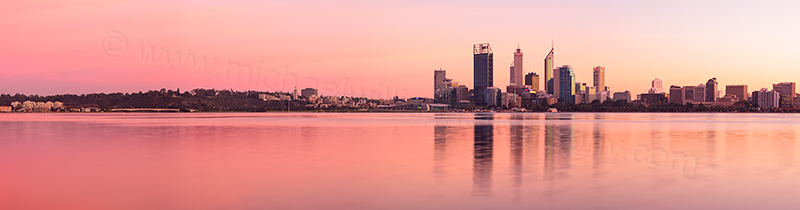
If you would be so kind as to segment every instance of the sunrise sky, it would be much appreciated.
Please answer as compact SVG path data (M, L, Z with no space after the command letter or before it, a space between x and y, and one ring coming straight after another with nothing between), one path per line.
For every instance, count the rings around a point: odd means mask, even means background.
M646 92L653 78L662 78L666 89L669 85L695 85L716 76L721 85L746 84L751 91L782 81L800 82L800 1L697 1L693 0L653 1L432 1L413 0L393 1L278 1L220 0L164 1L35 0L31 1L3 1L0 8L0 93L11 94L17 93L46 95L67 93L134 92L165 88L187 90L195 88L278 91L289 91L294 88L317 87L322 95L343 95L387 98L397 95L401 97L433 97L433 69L447 69L447 76L472 87L472 44L489 42L494 52L495 86L506 87L509 79L508 67L518 43L524 53L524 72L543 74L543 60L554 40L557 66L568 64L575 69L578 82L592 83L591 67L598 65L606 66L606 83L614 91L630 90L634 94Z

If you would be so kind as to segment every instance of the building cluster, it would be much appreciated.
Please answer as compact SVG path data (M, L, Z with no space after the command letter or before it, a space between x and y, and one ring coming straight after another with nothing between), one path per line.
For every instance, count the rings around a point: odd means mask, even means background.
M304 101L309 102L306 106L317 108L327 108L332 106L360 108L374 108L383 103L388 104L393 103L393 100L370 100L366 98L361 98L345 96L320 96L318 90L313 88L306 88L299 91L296 87L292 93L287 93L259 94L259 99L266 101Z
M488 43L473 44L473 88L471 89L464 85L460 85L452 79L446 77L446 71L441 69L434 71L434 103L461 107L468 106L475 106L483 108L501 108L512 109L533 104L551 105L558 102L567 104L590 103L594 101L602 102L609 99L631 101L630 91L612 93L605 82L605 67L599 66L594 67L592 84L577 82L574 70L570 65L563 65L557 68L554 64L554 46L544 58L544 68L543 89L540 88L540 75L535 72L525 72L523 68L523 51L518 47L513 53L513 61L509 66L510 80L505 89L494 86L494 58L492 49Z
M726 85L723 93L716 78L712 78L705 82L695 86L681 86L671 85L666 91L660 78L654 79L648 92L639 94L634 101L630 91L612 92L605 82L605 67L597 66L593 68L593 79L591 84L578 82L573 68L569 65L555 66L553 46L544 59L543 77L540 84L540 75L535 72L525 72L523 68L523 51L518 47L513 53L513 61L509 66L510 80L505 89L495 86L494 79L494 56L489 43L473 44L473 89L446 77L446 70L434 70L434 98L431 103L438 106L457 107L475 106L480 109L501 108L512 109L532 104L551 105L555 103L573 104L599 102L610 100L620 100L647 105L656 104L687 104L713 106L745 106L749 108L765 110L782 107L797 107L800 103L800 98L796 92L794 82L785 82L773 84L772 90L763 89L749 93L747 85Z
M65 107L63 103L58 101L54 102L49 101L45 102L36 102L27 100L29 101L20 102L18 101L11 102L10 106L0 106L0 112L44 112L63 111L67 111L67 107Z
M658 77L652 81L650 90L646 93L641 94L637 97L637 101L646 104L671 103L676 104L685 104L713 106L744 106L742 107L764 110L768 110L776 108L791 108L799 105L800 99L797 94L794 82L784 82L773 84L771 91L766 88L751 92L748 92L748 85L726 85L723 93L716 78L712 78L703 83L693 86L687 86L671 85L668 92L663 91L662 82Z

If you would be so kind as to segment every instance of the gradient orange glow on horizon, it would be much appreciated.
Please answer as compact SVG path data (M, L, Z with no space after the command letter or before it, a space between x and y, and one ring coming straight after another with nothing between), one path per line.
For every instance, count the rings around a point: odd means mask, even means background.
M136 92L163 88L187 90L195 88L277 91L289 91L295 88L316 87L324 95L346 95L378 98L432 96L433 70L441 68L447 70L447 76L472 87L472 44L489 42L494 52L495 86L504 87L508 84L508 70L518 43L524 53L524 72L535 72L543 76L543 59L554 39L557 66L570 65L576 70L577 81L592 84L592 66L606 66L606 84L614 91L630 90L634 94L646 92L653 78L662 78L666 89L670 85L696 85L716 76L721 85L746 84L751 92L774 83L800 80L800 63L795 61L800 52L799 2L775 1L681 1L659 2L624 1L510 1L496 2L474 1L265 1L127 1L80 0L67 2L41 0L0 3L0 71L0 93L48 94L110 92ZM147 53L169 52L172 61L180 54L184 66L169 65L164 54L160 57ZM205 69L191 66L203 58L210 63ZM118 37L123 37L128 47L121 47ZM109 54L108 50L126 49Z

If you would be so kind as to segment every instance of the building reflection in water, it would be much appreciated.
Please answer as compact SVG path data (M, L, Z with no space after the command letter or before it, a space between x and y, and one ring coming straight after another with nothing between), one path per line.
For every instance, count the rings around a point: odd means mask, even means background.
M478 196L491 196L493 161L493 138L494 138L492 121L495 117L491 114L475 114L473 158L473 195Z
M592 174L593 182L593 188L598 195L602 189L598 184L603 176L604 167L605 163L605 143L606 139L605 128L602 119L599 114L595 114L593 118L592 136L592 140L593 166Z
M568 113L562 114L560 112L558 117L546 117L544 138L545 142L544 179L546 186L545 195L548 199L552 199L555 182L556 169L567 171L570 167L573 133L572 123L573 115ZM567 122L546 122L549 120L567 120Z
M434 128L434 156L433 154L434 162L434 167L433 171L436 181L442 182L446 174L445 167L446 169L446 157L447 135L447 131L448 127L441 125L435 125Z
M604 151L605 145L605 129L600 117L599 114L595 114L594 117L593 129L592 132L593 146L592 150L593 154L593 160L594 176L600 176L605 162L605 155Z
M515 193L515 200L518 200L519 198L523 177L523 154L524 150L523 146L524 128L521 121L523 119L522 115L514 115L511 117L510 136L510 166L511 182L514 187Z

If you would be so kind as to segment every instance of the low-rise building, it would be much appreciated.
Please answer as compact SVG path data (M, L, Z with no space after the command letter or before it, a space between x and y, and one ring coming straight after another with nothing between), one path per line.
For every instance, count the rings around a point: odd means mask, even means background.
M616 101L620 100L624 100L628 102L631 102L631 96L630 91L625 91L623 92L615 92L613 95L613 100Z

